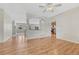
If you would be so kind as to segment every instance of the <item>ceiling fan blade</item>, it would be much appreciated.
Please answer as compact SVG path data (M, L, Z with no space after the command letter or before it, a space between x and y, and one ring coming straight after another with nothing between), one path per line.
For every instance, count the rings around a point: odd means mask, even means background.
M61 4L57 4L53 6L58 7L62 6L62 4Z
M54 4L52 3L47 3L46 7L47 6L52 6Z
M40 6L38 7L43 8L45 7L40 5Z

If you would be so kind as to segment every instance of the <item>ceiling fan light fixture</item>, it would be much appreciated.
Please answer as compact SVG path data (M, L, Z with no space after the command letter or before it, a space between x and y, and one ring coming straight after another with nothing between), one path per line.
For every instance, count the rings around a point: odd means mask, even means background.
M49 7L48 6L47 11L54 11L54 7Z
M47 11L53 11L54 7L52 3L48 3L47 6Z
M54 12L55 8L58 7L62 6L62 4L58 4L48 3L44 6L41 5L40 7L45 10L42 11L47 12Z

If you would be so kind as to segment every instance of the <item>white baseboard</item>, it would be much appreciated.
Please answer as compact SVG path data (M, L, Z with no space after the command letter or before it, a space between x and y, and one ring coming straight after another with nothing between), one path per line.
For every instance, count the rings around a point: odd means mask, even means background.
M43 36L42 36L30 37L26 39L29 40L39 38L50 37L52 36L50 35L45 35ZM12 38L10 37L3 40L0 40L0 43L4 43L4 42L8 41L8 39ZM15 35L14 34L14 36L15 36Z
M5 40L0 40L0 43L3 43L9 40L7 39L3 39Z
M0 40L0 43L4 43L10 39L12 37L7 37L9 38L6 38L2 40Z
M47 35L43 36L39 36L37 37L38 36L34 37L27 38L28 40L32 39L41 38L47 37L51 37L51 35Z
M67 40L69 39L57 38L58 39L68 41L74 43L79 44L79 42L78 41L70 40L71 39Z
M70 40L69 38L69 40L66 38L55 38L58 39L68 41L70 42L79 44L79 42L78 41ZM51 35L47 35L43 36L40 36L36 37L38 36L34 37L27 38L28 40L32 39L41 38L47 37L51 37ZM4 43L5 42L9 39L11 38L9 37L8 39L0 40L0 43Z

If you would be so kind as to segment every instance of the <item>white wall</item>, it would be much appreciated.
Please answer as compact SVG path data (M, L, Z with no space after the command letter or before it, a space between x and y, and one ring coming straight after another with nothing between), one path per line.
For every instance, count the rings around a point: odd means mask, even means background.
M10 38L12 37L12 20L15 20L16 21L16 20L20 22L22 22L23 21L26 20L26 11L25 12L23 8L22 9L20 4L0 4L0 7L3 10L3 19L0 20L5 20L3 21L3 26L4 28L3 29L4 31L3 32L5 32L3 33L3 39L1 39L2 38L2 36L0 36L0 42L3 42L9 39ZM2 15L1 12L0 15ZM20 20L22 20L20 21ZM2 12L2 11L1 11ZM1 31L1 30L0 31Z
M43 10L38 7L39 4L8 4L4 3L6 4L0 4L0 8L4 9L5 13L5 26L3 26L7 29L5 31L6 35L5 33L5 38L8 37L12 34L11 30L12 32L11 21L14 20L16 21L16 20L20 22L20 19L22 21L26 20L27 16L26 18L26 13L31 13L31 14L36 16L37 14L37 17L41 16L39 17L43 16L42 17L44 16L48 18L46 19L45 18L46 22L45 24L43 24L42 28L44 29L37 31L30 31L28 34L29 39L31 37L47 36L49 35L50 37L50 24L52 19L49 18L48 17L54 16L60 13L61 12L63 12L74 7L78 6L79 4L64 4L60 7L56 8L55 12L51 13L44 13L41 11ZM8 36L7 35L8 32ZM59 16L58 15L58 17L59 17ZM28 31L27 30L27 32L28 32ZM60 37L60 36L59 35L59 37Z
M56 37L60 39L63 39L75 42L79 42L79 7L72 9L59 15L55 16L56 20L56 25L57 23L56 27L57 31L56 29L56 35L57 33Z
M0 9L0 42L3 42L10 38L11 38L12 34L12 22L10 16L6 13L4 9Z
M28 7L24 9L27 9L28 13L31 13L32 15L36 15L41 17L41 16L47 17L48 18L48 17L51 17L60 14L63 12L67 11L68 10L76 7L79 6L79 4L76 3L62 3L62 6L55 8L54 12L52 12L50 13L50 12L47 12L43 13L41 8L38 8L39 5L41 5L41 4L25 4ZM39 37L39 36L50 36L51 34L50 34L50 24L51 24L51 21L52 19L45 19L47 23L46 24L42 26L44 29L42 30L41 31L39 30L39 31L27 31L28 32L28 36L30 39L31 37ZM61 37L61 32L60 33L58 32L58 36ZM61 31L61 28L58 28L58 31ZM27 5L28 5L28 6ZM27 8L28 8L28 9ZM30 11L30 12L29 12ZM49 22L49 23L48 22ZM59 26L59 25L58 25ZM48 29L48 30L47 30Z
M26 16L28 15L26 14L28 11L26 10L27 9L27 7L23 7L23 4L0 4L0 8L2 8L4 10L4 40L3 41L5 41L8 39L12 36L12 20L15 20L15 22L22 22L22 21L25 22L27 20L27 17ZM41 25L41 28L43 29L37 31L30 31L30 30L27 30L27 33L26 33L28 38L46 37L46 36L50 36L51 34L50 34L50 23L49 22L50 22L49 20L51 19L45 19L46 21ZM33 14L34 17L38 17L37 16ZM1 6L1 5L3 5ZM2 6L3 6L3 7ZM25 8L25 9L24 9ZM31 14L32 14L32 13Z
M2 41L5 41L11 38L12 36L12 22L11 18L5 11L4 9L4 40Z
M40 30L27 30L27 34L26 32L28 39L37 38L44 37L48 37L49 36L50 38L51 34L50 27L51 29L50 25L51 23L51 19L47 19L42 23L39 25L41 26Z
M4 14L3 9L0 9L0 41L1 43L4 38L4 15L3 17Z

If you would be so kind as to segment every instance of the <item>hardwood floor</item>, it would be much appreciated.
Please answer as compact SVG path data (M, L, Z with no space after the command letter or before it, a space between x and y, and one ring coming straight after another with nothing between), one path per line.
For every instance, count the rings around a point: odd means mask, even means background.
M73 55L71 54L75 55L73 54L79 54L79 44L73 43L66 41L58 39L56 39L55 35L52 35L52 40L51 37L39 38L30 40L22 39L23 38L17 39L13 38L8 40L7 42L1 43L0 44L0 54L3 55L64 55L62 54L67 55L71 55L69 54Z

